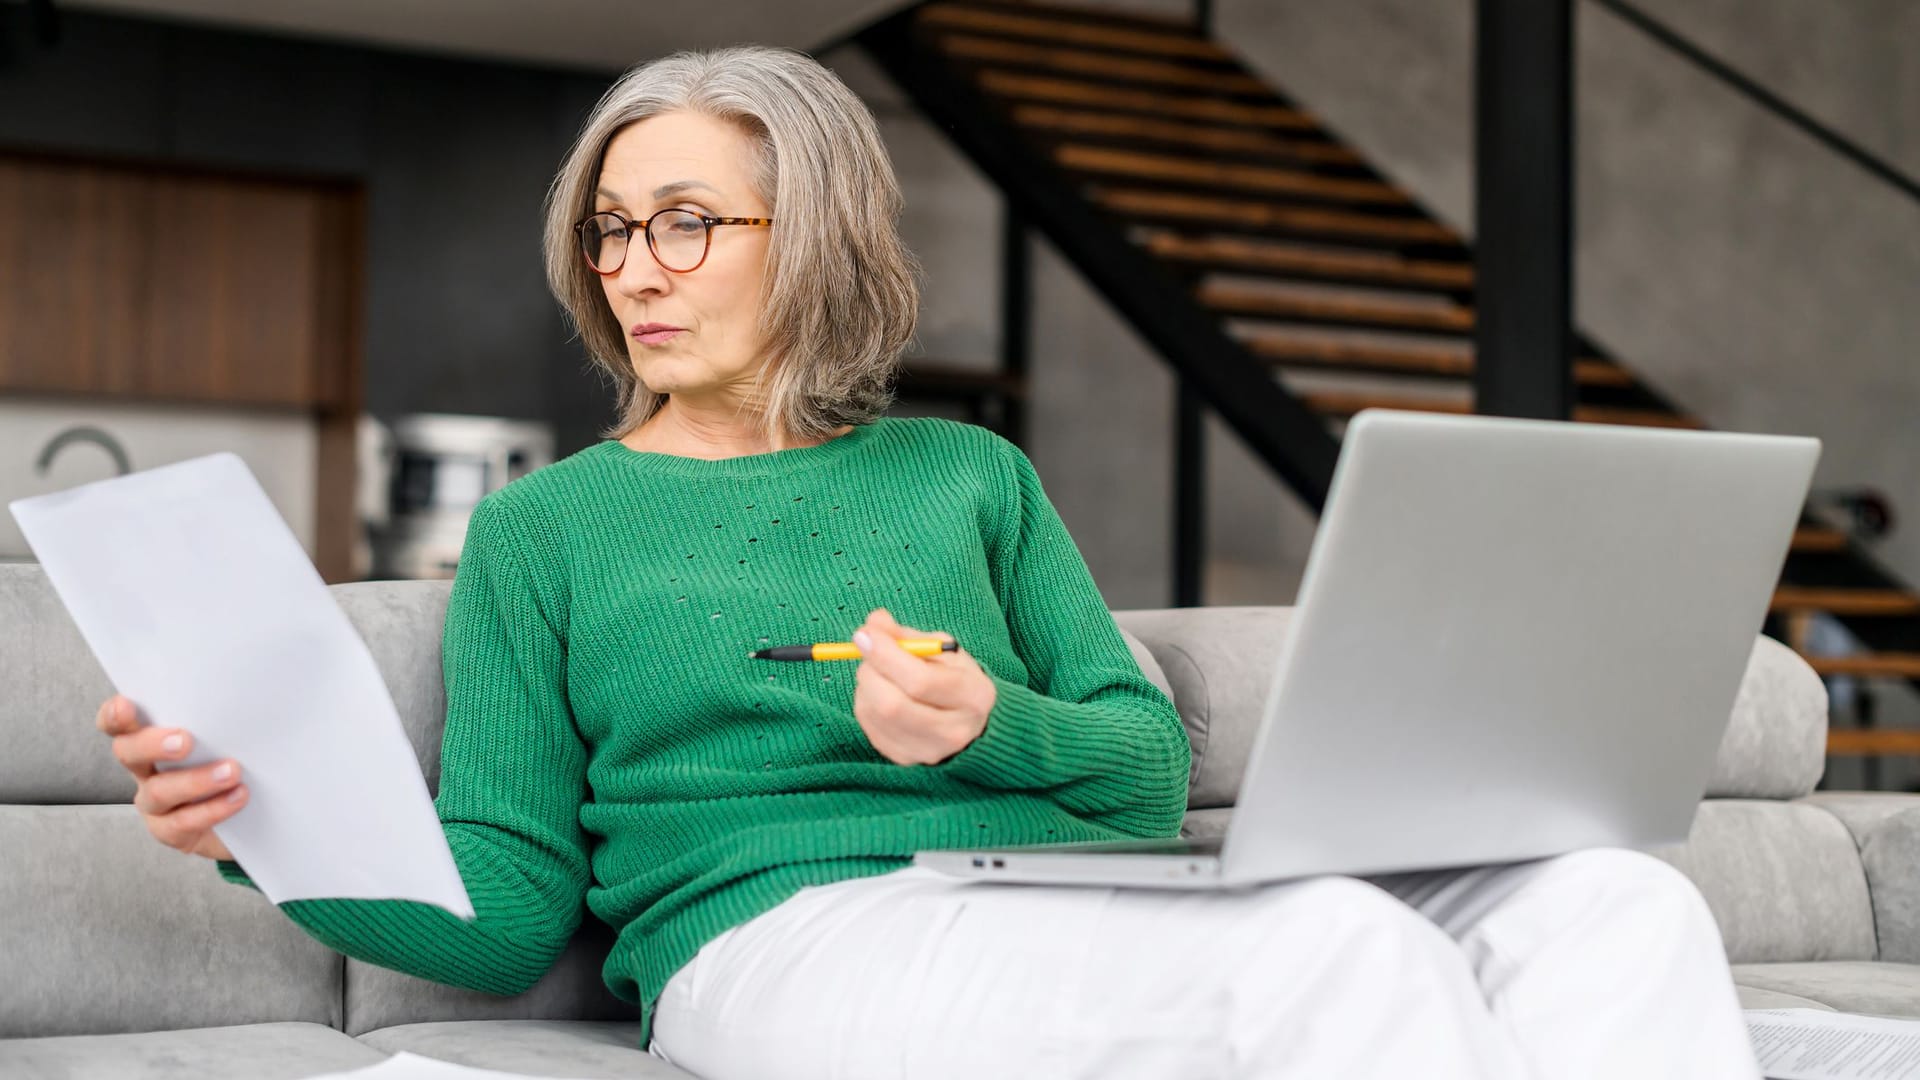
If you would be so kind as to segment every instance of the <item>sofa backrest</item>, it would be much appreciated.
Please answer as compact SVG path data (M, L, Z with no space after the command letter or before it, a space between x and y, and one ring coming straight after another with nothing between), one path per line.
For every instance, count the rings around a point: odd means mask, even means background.
M394 1024L454 1018L616 1018L632 1013L606 991L598 973L611 933L591 917L554 970L529 992L509 999L469 993L339 957L307 937L251 891L228 885L202 860L179 857L148 838L129 802L135 786L110 756L91 718L112 688L37 565L0 566L0 843L0 956L8 957L12 982L0 1001L0 1037L128 1031L280 1020L309 1020L358 1033ZM1118 612L1116 618L1147 675L1168 691L1187 726L1194 750L1191 807L1231 806L1293 611L1285 607L1221 608ZM1758 640L1709 793L1784 800L1810 791L1824 761L1825 695L1818 678L1789 650L1765 639ZM367 643L389 689L432 791L437 789L444 693L438 654L449 583L400 580L334 586L333 594Z
M1116 621L1154 655L1188 730L1194 751L1189 805L1196 809L1232 806L1271 687L1281 648L1292 625L1295 610L1289 607L1210 607L1115 612ZM1812 792L1824 769L1828 706L1825 684L1804 660L1778 641L1757 636L1706 791L1707 797L1790 799Z

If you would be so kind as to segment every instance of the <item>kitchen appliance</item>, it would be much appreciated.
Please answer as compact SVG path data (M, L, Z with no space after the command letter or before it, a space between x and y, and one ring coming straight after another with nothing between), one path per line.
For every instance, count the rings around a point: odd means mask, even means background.
M493 417L443 414L415 414L398 418L391 426L391 465L389 515L385 525L372 528L375 578L450 578L457 566L471 511L486 495L553 461L554 435L549 424Z

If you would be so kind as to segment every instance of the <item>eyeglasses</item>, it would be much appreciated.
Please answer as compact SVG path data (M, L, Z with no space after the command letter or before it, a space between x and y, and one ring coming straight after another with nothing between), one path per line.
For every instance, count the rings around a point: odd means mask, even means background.
M633 221L614 211L590 214L574 225L584 255L591 268L603 276L616 274L624 264L634 226L643 229L651 255L664 269L679 273L692 272L703 263L710 247L712 227L720 225L770 226L774 219L750 217L712 217L681 209L661 210L648 219Z

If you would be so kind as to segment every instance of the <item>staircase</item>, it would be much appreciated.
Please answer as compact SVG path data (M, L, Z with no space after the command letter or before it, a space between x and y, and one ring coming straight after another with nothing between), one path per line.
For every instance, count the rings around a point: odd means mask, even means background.
M998 186L1019 218L1044 233L1140 332L1193 391L1310 505L1322 506L1345 419L1367 407L1471 413L1475 285L1472 255L1465 241L1281 91L1185 21L1075 8L977 0L932 0L877 23L854 38ZM1877 565L1859 543L1809 512L1796 533L1765 629L1805 653L1807 619L1822 614L1835 618L1871 651L1844 657L1807 656L1822 676L1920 683L1920 595ZM1574 421L1694 429L1705 427L1591 342L1579 339ZM1920 754L1920 732L1860 728L1833 730L1828 751L1843 755ZM1017 373L1000 390L1024 393Z

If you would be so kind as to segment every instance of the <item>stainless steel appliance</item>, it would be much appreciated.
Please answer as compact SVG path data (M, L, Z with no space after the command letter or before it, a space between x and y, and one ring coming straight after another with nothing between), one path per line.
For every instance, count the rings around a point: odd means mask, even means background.
M454 575L471 512L481 499L515 479L553 462L554 436L550 424L493 417L415 413L392 423L392 470L388 521L373 531L374 576L385 578L446 578Z

